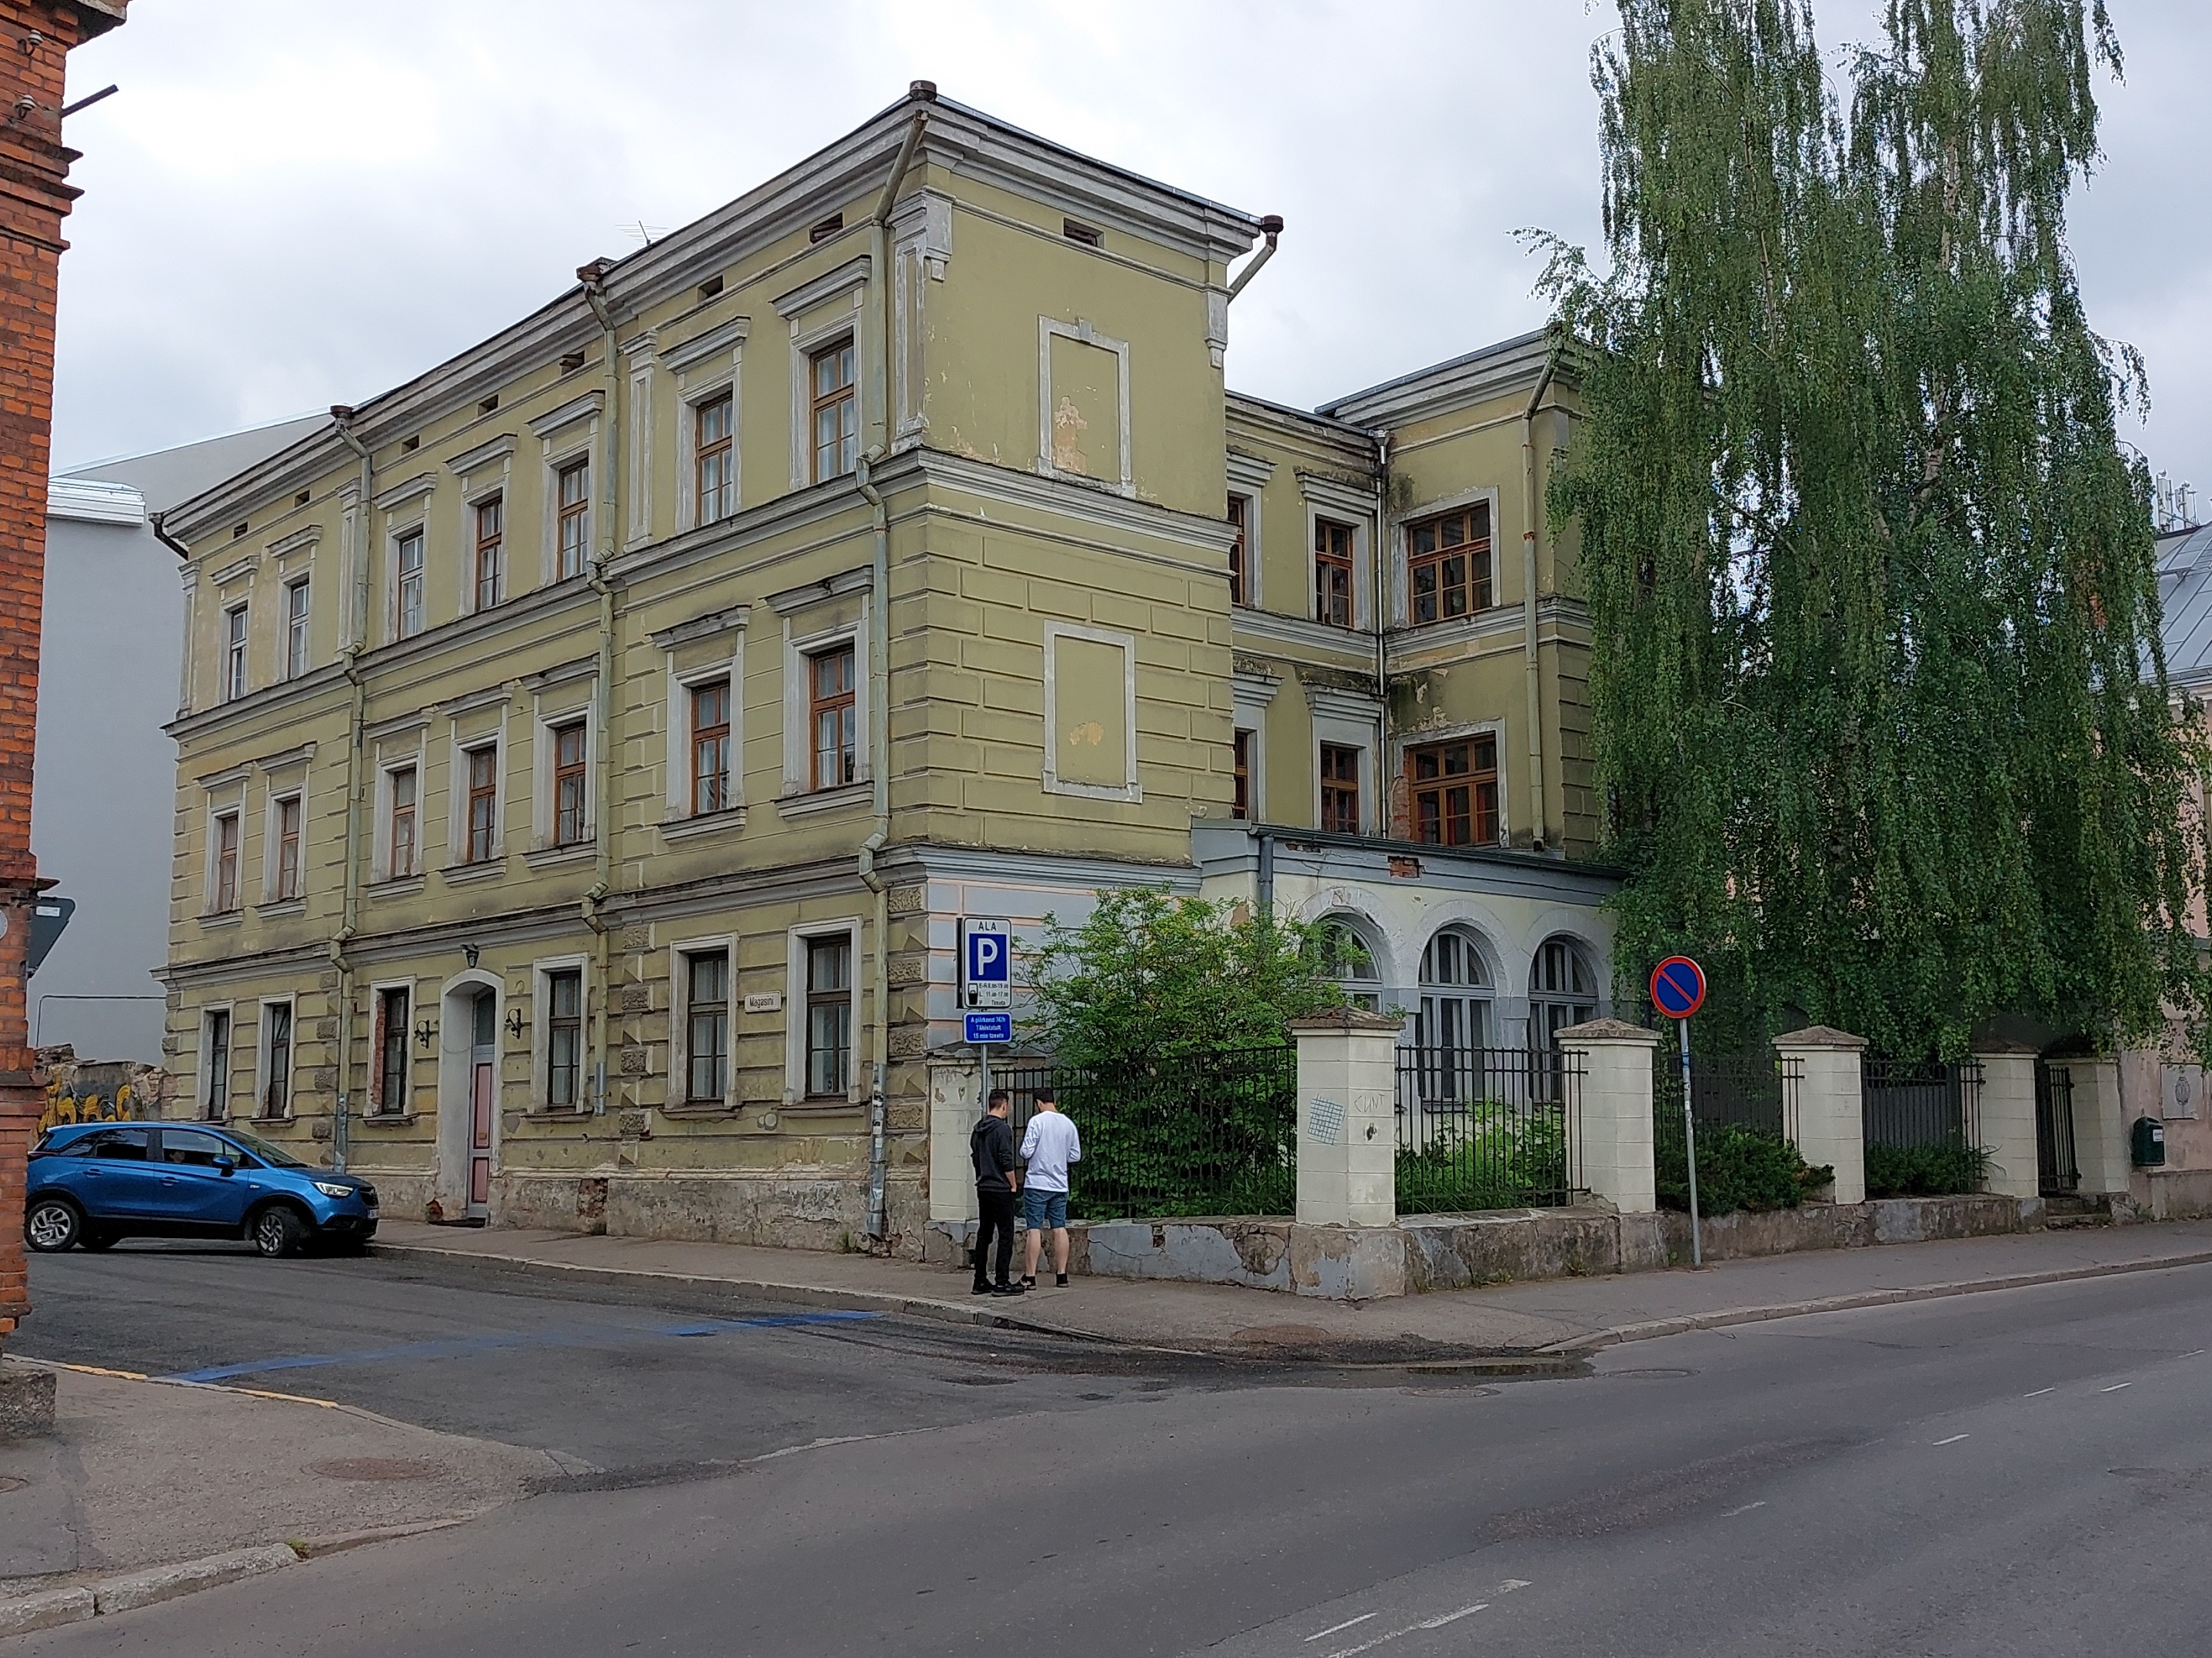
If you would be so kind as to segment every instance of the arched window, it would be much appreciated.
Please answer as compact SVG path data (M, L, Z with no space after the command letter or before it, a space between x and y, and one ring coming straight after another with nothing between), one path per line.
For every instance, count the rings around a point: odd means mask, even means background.
M1425 950L1421 963L1419 1005L1415 1024L1415 1045L1420 1048L1448 1053L1488 1047L1492 1041L1492 987L1484 959L1472 934L1449 927L1436 934Z
M1542 944L1532 964L1530 984L1530 1048L1548 1048L1559 1030L1597 1017L1596 979L1583 945L1572 938L1560 935Z
M1321 954L1322 976L1335 982L1352 1005L1373 1013L1381 1010L1381 980L1375 953L1348 921L1334 919L1322 921L1316 931Z

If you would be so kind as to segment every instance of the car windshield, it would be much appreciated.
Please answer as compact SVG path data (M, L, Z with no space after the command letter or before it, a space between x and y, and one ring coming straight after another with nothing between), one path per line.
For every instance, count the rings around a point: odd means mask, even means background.
M243 1131L229 1129L225 1131L230 1138L264 1163L272 1167L304 1169L311 1166L280 1147Z

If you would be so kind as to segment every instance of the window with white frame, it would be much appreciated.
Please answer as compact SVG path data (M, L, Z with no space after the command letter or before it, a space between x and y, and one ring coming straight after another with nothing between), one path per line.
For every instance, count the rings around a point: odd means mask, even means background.
M491 861L498 851L499 746L495 739L459 750L459 771L465 791L462 823L463 863L481 864Z
M472 505L471 515L472 531L471 590L473 609L480 612L497 606L504 595L504 510L502 495L494 495Z
M1314 931L1321 975L1335 983L1345 994L1348 1004L1370 1012L1380 1011L1382 987L1376 953L1355 925L1339 917L1323 920Z
M216 914L232 914L240 908L240 865L242 835L242 814L235 809L215 814L210 824L211 859L209 912Z
M544 972L540 984L546 1105L552 1109L580 1109L582 1101L585 1002L581 967L559 967Z
M551 791L550 805L551 843L557 847L580 844L590 837L588 732L586 721L576 719L550 726L547 731L551 750Z
M283 591L283 610L285 621L284 671L287 679L295 679L307 673L310 665L310 579L303 575L286 583Z
M266 1120L283 1120L291 1114L295 1055L294 1005L290 999L265 1001L261 1005L261 1036L258 1115Z
M837 788L854 782L858 776L858 719L855 645L848 641L807 654L808 723L811 746L807 786L812 792Z
M858 413L855 349L849 333L842 339L815 349L809 355L809 425L811 458L810 482L818 483L854 471L857 459Z
M727 676L687 683L684 688L688 714L690 811L695 817L724 811L730 803L732 680Z
M379 987L375 993L369 1110L374 1114L394 1115L404 1114L408 1108L410 1066L408 1048L411 1012L411 987L405 986Z
M404 640L419 635L425 624L424 596L425 531L419 526L402 533L395 542L396 595L396 637Z
M683 1047L678 1073L682 1101L691 1104L725 1104L729 1090L731 1016L730 1008L731 950L725 943L678 950L677 989L682 1001L673 1015Z
M270 865L268 883L268 898L276 903L294 901L302 897L303 799L296 793L275 798L270 804Z
M688 405L692 430L694 501L697 525L712 524L733 514L736 510L737 456L735 447L735 390L726 389Z
M1418 1048L1436 1053L1448 1070L1467 1064L1462 1054L1492 1045L1492 982L1483 954L1474 936L1460 927L1446 927L1432 937L1423 953L1414 1041Z
M589 459L577 459L559 466L556 477L556 578L562 580L581 574L588 555L590 534Z
M868 598L860 592L857 605L824 605L837 619L811 623L803 614L785 616L782 684L783 772L780 797L785 810L804 812L815 805L807 797L820 795L825 802L842 799L837 791L871 779L870 733L876 711L870 707L860 642L866 636ZM743 710L733 702L732 718L741 718Z
M222 701L242 698L248 691L247 657L249 622L249 606L244 602L227 607L222 613L223 647L221 663Z
M806 1096L817 1099L846 1098L851 1087L854 987L853 934L849 931L803 939L804 1079Z
M411 763L388 768L384 774L386 805L386 878L395 880L410 878L419 871L419 774L417 767Z

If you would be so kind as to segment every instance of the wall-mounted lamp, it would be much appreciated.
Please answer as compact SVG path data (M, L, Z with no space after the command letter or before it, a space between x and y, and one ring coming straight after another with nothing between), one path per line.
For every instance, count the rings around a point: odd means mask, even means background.
M526 1022L520 1007L511 1009L505 1025L511 1037L520 1040L526 1027Z
M471 970L477 967L480 952L478 947L473 944L465 944L464 950L465 965Z
M419 1024L415 1033L416 1039L423 1050L427 1052L431 1048L435 1038L435 1030L431 1022L426 1017Z

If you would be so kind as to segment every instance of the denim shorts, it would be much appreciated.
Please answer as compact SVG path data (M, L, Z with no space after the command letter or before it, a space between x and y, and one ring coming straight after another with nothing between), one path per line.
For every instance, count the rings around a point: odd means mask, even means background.
M1021 1193L1025 1226L1030 1230L1065 1229L1067 1218L1067 1193L1025 1187Z

